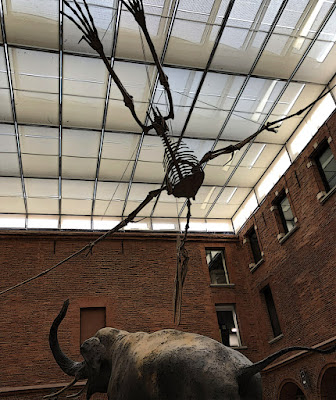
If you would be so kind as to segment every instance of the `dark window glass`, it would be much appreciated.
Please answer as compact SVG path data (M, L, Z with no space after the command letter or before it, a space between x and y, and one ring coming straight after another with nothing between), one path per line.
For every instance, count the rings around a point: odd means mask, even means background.
M234 309L229 307L226 309L221 310L220 306L218 311L217 309L217 317L220 331L223 344L230 347L239 347L240 343L238 329L235 319Z
M289 202L288 197L285 196L279 201L278 206L280 216L285 232L286 233L287 233L292 230L295 226L294 218Z
M89 308L80 308L80 339L81 343L87 339L95 335L98 330L106 326L106 311L105 307L93 307Z
M211 284L228 284L229 282L228 275L225 263L224 255L222 250L206 249L206 257L209 269Z
M254 260L256 264L262 259L261 251L260 249L258 240L256 232L254 228L252 229L251 229L248 235L249 240L251 248L253 255Z
M264 296L267 308L269 315L272 328L274 336L275 337L279 336L282 333L281 330L273 298L271 290L269 286L266 286L262 291L262 292Z
M336 161L331 150L329 146L324 149L322 153L316 158L316 162L325 187L327 192L331 189L336 186Z

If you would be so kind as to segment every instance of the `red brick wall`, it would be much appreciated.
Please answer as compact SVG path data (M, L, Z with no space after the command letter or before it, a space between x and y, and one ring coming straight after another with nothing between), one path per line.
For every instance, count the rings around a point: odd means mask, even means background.
M249 289L249 295L253 300L255 308L256 329L258 337L249 347L256 346L258 358L264 357L284 347L296 345L313 346L336 337L336 293L335 289L336 275L336 194L334 193L322 204L316 197L323 187L316 165L308 166L316 146L324 140L331 137L330 146L336 159L336 113L320 130L293 164L268 195L256 213L245 225L239 234L242 241L253 224L257 227L257 233L261 249L264 253L264 262L253 272L249 271L248 264L253 262L248 241L243 245L245 260L241 267L246 273L246 283ZM265 399L276 399L281 385L287 380L300 382L300 369L307 369L311 386L308 390L300 386L308 399L319 399L319 379L322 368L329 363L336 362L335 355L328 356L310 355L264 374L264 385ZM277 238L279 230L275 211L270 211L274 200L283 189L288 189L288 196L294 216L298 218L297 229L281 244ZM283 334L281 339L274 343L268 343L273 336L265 303L260 291L266 285L270 285Z
M46 385L69 381L53 360L48 344L48 334L51 323L59 311L65 299L70 298L70 306L67 315L60 328L59 336L61 345L71 358L79 360L80 334L80 307L106 307L106 325L134 332L139 330L150 332L165 328L174 328L172 302L176 261L176 235L134 234L126 232L107 239L95 247L91 256L82 255L66 263L42 277L3 295L0 304L1 328L0 332L1 360L6 364L1 373L0 388ZM251 313L239 260L241 246L236 236L212 236L191 234L187 246L190 255L189 268L183 294L182 320L179 329L199 333L220 340L215 304L236 303L243 342L247 340L251 329L249 322ZM99 234L46 233L15 232L0 234L2 280L0 290L33 276L58 262L94 239ZM235 284L235 288L211 288L205 255L205 247L225 248L226 262L231 282ZM38 394L33 390L32 398ZM25 398L30 398L28 393Z

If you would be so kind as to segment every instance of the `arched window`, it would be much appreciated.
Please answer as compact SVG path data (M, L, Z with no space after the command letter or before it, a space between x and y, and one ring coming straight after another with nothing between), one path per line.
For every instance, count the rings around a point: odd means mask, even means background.
M327 369L323 375L321 383L321 399L324 400L331 400L335 398L336 388L336 367L332 367Z
M279 400L306 400L306 398L304 394L300 388L294 383L292 382L288 382L282 387L280 395Z

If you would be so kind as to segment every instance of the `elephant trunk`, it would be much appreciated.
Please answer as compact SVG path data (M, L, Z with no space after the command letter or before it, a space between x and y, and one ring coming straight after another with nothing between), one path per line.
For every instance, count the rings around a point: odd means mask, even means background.
M76 380L89 378L88 377L87 367L85 362L76 362L67 357L63 352L60 347L57 336L58 327L64 318L66 314L69 304L69 300L66 300L63 305L62 309L58 315L55 319L50 329L49 338L49 342L51 350L56 361L59 366L67 375L76 377Z
M318 353L323 354L329 354L336 351L336 344L328 349L324 350L316 349L314 348L297 346L285 348L277 352L258 362L246 367L243 367L238 373L238 381L240 389L242 390L247 386L250 379L256 374L260 372L270 364L277 359L287 353L294 351L306 351Z

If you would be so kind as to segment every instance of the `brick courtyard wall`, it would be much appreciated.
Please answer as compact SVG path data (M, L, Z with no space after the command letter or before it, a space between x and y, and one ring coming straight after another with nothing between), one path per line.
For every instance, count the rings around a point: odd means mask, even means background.
M246 259L242 267L246 273L245 279L249 290L248 296L254 302L257 339L252 343L246 343L257 351L258 358L262 358L285 347L294 345L311 346L322 348L335 343L336 338L336 195L333 190L321 202L319 192L325 190L316 165L313 160L314 152L323 141L327 141L336 159L336 113L319 131L267 196L257 211L247 222L239 234L241 241L245 242L243 246ZM306 396L307 400L320 399L320 390L321 370L336 363L336 355L329 356L313 355L302 356L280 364L275 368L270 368L263 373L264 393L265 400L278 399L281 387L288 381L296 383ZM294 215L297 219L296 228L280 241L278 236L281 231L276 209L272 207L280 193L285 190ZM282 332L279 338L274 338L265 302L261 291L267 284L271 289ZM253 260L247 233L254 225L263 254L263 262L251 272L248 267ZM303 369L310 380L308 386L303 385L299 375ZM290 358L294 354L288 354L284 359Z
M92 255L82 255L66 263L44 276L3 295L0 304L0 349L1 360L0 398L21 399L40 398L51 391L49 385L58 387L72 379L62 373L52 357L48 343L48 336L51 323L60 310L64 300L70 298L70 304L67 315L59 330L59 339L64 352L75 360L80 360L80 307L106 307L106 325L134 332L139 331L151 332L165 328L174 328L172 300L176 265L176 234L150 234L125 232L106 239L95 247ZM215 304L236 304L243 344L252 330L249 324L251 313L239 260L241 245L236 236L215 235L211 236L191 234L187 245L190 257L189 269L183 293L183 302L181 323L178 329L202 334L220 340ZM56 263L98 237L96 233L72 233L10 232L0 233L1 261L1 290L37 274ZM223 248L230 280L236 286L227 288L210 287L210 279L205 254L205 247Z

